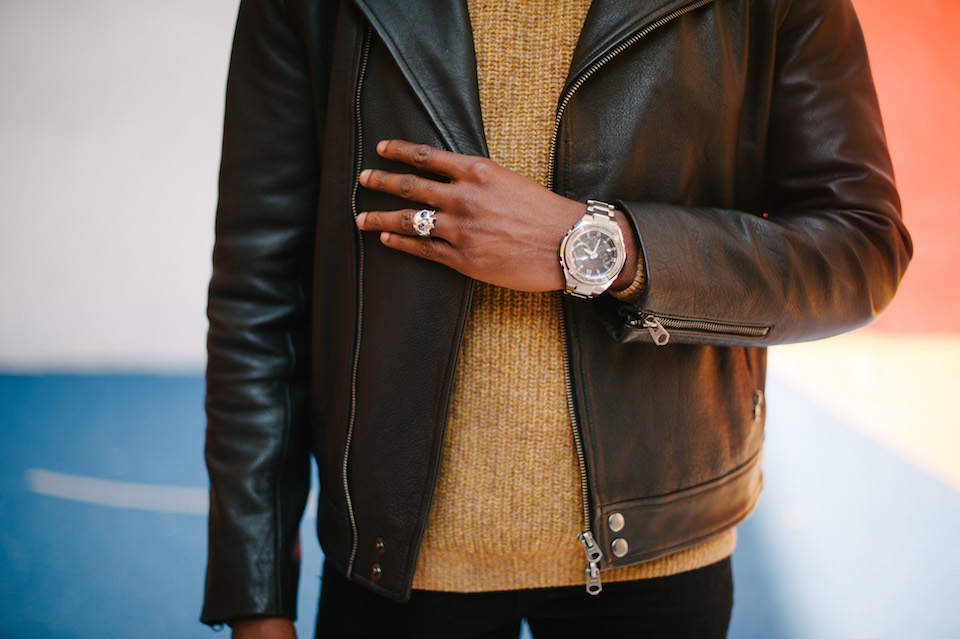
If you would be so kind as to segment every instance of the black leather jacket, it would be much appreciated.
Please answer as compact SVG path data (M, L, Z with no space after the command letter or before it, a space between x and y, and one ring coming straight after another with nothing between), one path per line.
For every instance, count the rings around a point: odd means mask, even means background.
M865 324L889 303L913 251L903 224L862 37L847 0L593 0L558 107L550 187L569 198L614 201L636 224L647 267L649 288L635 307L610 298L562 300L570 408L581 464L585 527L603 553L602 569L648 560L705 541L743 520L759 497L766 345L825 337ZM435 484L457 353L473 287L470 279L437 264L390 250L355 230L356 213L405 205L357 187L359 169L389 166L373 152L380 139L402 138L470 154L486 154L468 15L463 0L242 0L230 70L213 276L210 288L207 459L211 479L210 546L204 621L212 623L250 615L295 615L298 525L308 492L310 452L318 459L321 489L317 530L328 561L351 579L398 601L407 598ZM516 524L536 533L536 513L518 513ZM622 558L609 551L616 537L628 543ZM614 532L608 522L614 512L623 516L623 528Z

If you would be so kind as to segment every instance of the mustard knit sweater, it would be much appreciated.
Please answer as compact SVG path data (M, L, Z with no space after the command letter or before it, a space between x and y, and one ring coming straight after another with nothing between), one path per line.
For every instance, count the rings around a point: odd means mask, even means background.
M579 469L566 397L558 294L517 292L477 282L465 331L444 444L438 483L416 569L414 589L463 592L520 589L584 584L585 555L577 537L583 528ZM467 0L476 49L482 115L490 156L501 165L546 184L556 105L590 0ZM731 531L707 543L658 560L602 573L603 582L664 576L708 565L732 553L736 535Z

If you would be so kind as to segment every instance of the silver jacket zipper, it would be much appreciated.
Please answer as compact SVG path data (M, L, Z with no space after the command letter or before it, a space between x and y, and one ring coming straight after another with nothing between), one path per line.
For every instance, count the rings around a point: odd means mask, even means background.
M567 324L562 302L562 293L557 293L561 298L560 308L566 392L577 457L580 468L584 529L578 536L578 540L583 548L586 556L586 589L589 595L598 595L602 589L598 563L602 560L603 554L593 535L589 503L589 486L584 452L580 427L576 412L569 360L569 347L566 328ZM654 30L687 13L708 4L714 0L698 0L693 3L675 10L639 31L606 54L582 73L563 95L557 110L549 153L549 165L548 189L554 190L557 148L560 126L565 111L572 97L587 80L602 67Z
M572 380L570 371L569 352L566 317L563 308L562 293L557 293L561 296L560 305L560 329L564 358L564 380L568 411L571 421L576 454L580 472L580 479L582 512L584 523L584 530L578 535L578 539L582 546L586 555L586 566L585 571L587 592L592 595L596 595L602 590L602 586L599 574L599 563L604 555L595 541L591 528L591 520L589 506L589 488L584 449L578 419L576 413Z
M342 469L342 484L351 531L352 545L345 576L350 577L356 557L359 543L357 525L350 491L348 474L350 449L356 420L357 400L357 380L362 339L364 279L364 262L365 258L362 232L354 225L358 243L358 266L356 339L351 377L350 416L345 438ZM357 158L354 183L351 196L352 214L355 221L359 213L357 203L359 184L359 175L362 169L363 135L360 100L363 83L368 61L371 43L372 27L368 27L364 40L357 82L355 101L355 109L357 140Z
M770 327L730 324L704 320L665 317L642 312L632 315L626 324L638 328L642 327L649 331L654 342L658 346L664 346L669 342L670 334L667 329L743 337L763 337L770 333Z

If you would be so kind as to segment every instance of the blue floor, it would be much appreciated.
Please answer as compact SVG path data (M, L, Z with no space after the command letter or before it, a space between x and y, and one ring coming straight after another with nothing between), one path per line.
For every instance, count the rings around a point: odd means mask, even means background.
M201 601L205 553L202 382L198 377L104 376L0 376L0 612L0 635L3 639L216 637L197 621ZM777 380L770 381L764 496L756 513L742 526L735 559L736 601L730 639L823 639L836 638L943 639L960 637L960 544L960 495L836 420ZM311 636L321 556L306 521L299 636ZM49 481L65 490L84 494L86 478L106 480L120 488L115 505L99 505L52 493ZM146 491L165 486L166 501Z

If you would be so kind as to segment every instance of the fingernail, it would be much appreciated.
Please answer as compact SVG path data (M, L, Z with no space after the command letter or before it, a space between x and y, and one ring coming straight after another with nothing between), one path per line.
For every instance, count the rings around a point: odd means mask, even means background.
M381 140L377 145L377 152L382 154L386 149L388 142L387 140Z
M367 180L371 171L370 169L366 169L360 172L359 179L361 183L365 183Z
M362 229L364 225L367 214L366 212L362 212L360 213L359 213L356 219L356 224L358 227Z

